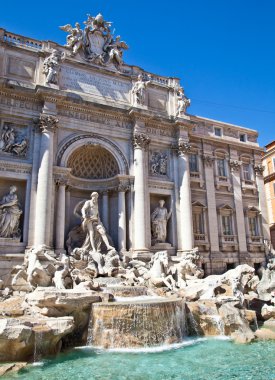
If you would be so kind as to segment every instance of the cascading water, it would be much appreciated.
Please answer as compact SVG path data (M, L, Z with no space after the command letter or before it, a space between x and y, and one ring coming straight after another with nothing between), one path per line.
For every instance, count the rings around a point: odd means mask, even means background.
M186 334L185 321L185 306L182 299L170 299L158 298L153 300L145 300L122 302L96 303L92 304L90 323L88 330L87 342L91 343L93 346L103 348L131 348L159 346L165 344L180 343Z

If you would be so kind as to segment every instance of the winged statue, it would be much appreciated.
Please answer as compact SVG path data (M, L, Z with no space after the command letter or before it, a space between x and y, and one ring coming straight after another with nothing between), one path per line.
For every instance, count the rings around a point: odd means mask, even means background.
M66 46L72 49L72 55L76 55L76 54L83 45L83 32L79 23L77 21L74 28L71 24L68 24L58 27L62 30L68 33L69 33L66 38Z

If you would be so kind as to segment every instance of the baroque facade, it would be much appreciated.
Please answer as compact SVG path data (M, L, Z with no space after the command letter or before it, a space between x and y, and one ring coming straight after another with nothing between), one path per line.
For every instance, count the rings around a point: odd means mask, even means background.
M188 114L186 108L191 104L177 78L159 76L123 62L123 53L129 46L110 32L110 24L100 15L95 17L88 16L83 28L78 23L61 27L68 34L66 45L34 40L0 29L0 244L1 276L5 275L10 268L22 260L25 249L35 246L44 246L55 252L71 252L81 240L79 205L94 192L98 193L99 214L107 234L117 251L147 260L153 252L164 249L173 257L198 247L203 259L205 273L220 273L240 263L259 264L265 261L265 240L270 240L261 157L262 150L257 143L257 131Z
M271 240L273 247L275 247L275 140L265 146L265 152L262 159L262 163L264 167L264 179L266 196L267 202L268 214L268 218L270 230Z

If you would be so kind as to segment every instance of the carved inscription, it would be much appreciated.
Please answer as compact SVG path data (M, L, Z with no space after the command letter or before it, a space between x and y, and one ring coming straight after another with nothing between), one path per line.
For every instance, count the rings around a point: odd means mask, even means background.
M68 109L59 109L58 114L58 116L62 116L79 120L106 125L104 126L116 127L124 129L128 129L131 130L132 128L131 124L128 123L124 121L112 120L102 116L103 117L95 115L72 110Z
M129 103L130 99L130 95L129 93L131 86L131 84L125 81L119 80L119 79L104 75L96 75L90 74L86 72L72 68L63 66L61 70L60 81L60 88L66 90L74 90L74 91L87 93L98 97L110 99L114 101L118 101L126 103Z
M157 128L151 127L147 127L146 129L146 133L150 135L158 136L175 137L176 137L176 133L173 129L165 127L160 126Z
M11 106L9 107L23 108L29 110L36 111L40 111L42 106L36 103L32 103L24 100L21 100L9 98L8 97L4 95L0 95L0 104L2 105Z

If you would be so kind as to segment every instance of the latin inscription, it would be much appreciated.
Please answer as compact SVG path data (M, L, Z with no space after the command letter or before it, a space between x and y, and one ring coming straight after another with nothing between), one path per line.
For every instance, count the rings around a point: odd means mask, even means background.
M129 95L131 84L126 82L109 76L103 75L94 75L83 71L68 67L62 67L61 71L60 80L60 88L66 90L72 90L89 94L99 97L104 98L110 99L114 101L118 101L126 103L129 103L130 96Z
M35 111L39 111L41 110L41 106L39 104L26 101L22 100L15 99L9 98L4 95L0 95L0 103L1 105L5 105L10 107L23 108L29 110Z

